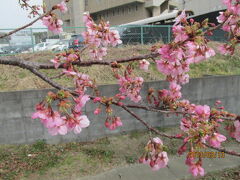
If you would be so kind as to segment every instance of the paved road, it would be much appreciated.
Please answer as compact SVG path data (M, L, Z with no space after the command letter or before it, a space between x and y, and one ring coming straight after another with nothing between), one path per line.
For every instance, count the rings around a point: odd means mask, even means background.
M161 169L158 171L153 171L146 165L138 164L130 166L117 168L103 173L95 176L90 176L77 179L80 180L179 180L187 177L191 177L187 171L188 171L188 167L184 164L185 158L185 156L178 157L176 156L172 156L174 157L170 157L169 166L169 168L165 168ZM220 158L212 159L204 159L203 164L204 167L206 172L214 171L223 169L228 168L236 167L240 165L240 158L232 156L226 155L225 154L225 158L221 159ZM228 147L228 149L234 150L239 152L240 150L239 146L237 147L231 146L233 147Z

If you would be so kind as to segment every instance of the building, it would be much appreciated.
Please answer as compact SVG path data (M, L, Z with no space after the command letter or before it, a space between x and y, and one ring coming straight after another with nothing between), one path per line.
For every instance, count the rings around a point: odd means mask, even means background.
M189 15L199 15L214 11L218 11L226 8L222 5L221 0L156 0L71 0L68 4L69 11L65 14L58 14L63 21L65 27L83 27L82 14L86 11L88 11L94 20L98 22L102 19L106 21L110 21L111 25L132 24L162 24L166 23L162 20L174 19L176 17L178 10L185 9L192 13ZM63 0L43 0L49 8ZM81 32L81 28L68 28L64 31L71 32ZM153 19L148 19L151 21L138 21L143 20L154 17Z
M68 4L69 11L65 14L58 13L59 17L63 20L65 27L80 27L84 26L82 19L82 14L86 11L88 11L93 19L98 22L102 19L106 21L110 21L112 25L119 25L151 17L157 16L171 12L176 7L173 5L171 5L169 0L71 0ZM43 0L50 9L54 5L62 1L63 0ZM65 29L69 32L77 32L73 29Z
M84 26L82 18L83 14L85 11L85 1L88 2L85 0L70 0L70 1L68 4L67 2L68 10L65 14L57 12L57 16L58 15L61 20L62 18L64 25L62 26L67 27L82 27ZM57 4L61 2L63 0L44 0L42 1L46 4L47 8L50 8ZM74 32L78 32L73 28L68 28L63 31L71 32L76 33Z

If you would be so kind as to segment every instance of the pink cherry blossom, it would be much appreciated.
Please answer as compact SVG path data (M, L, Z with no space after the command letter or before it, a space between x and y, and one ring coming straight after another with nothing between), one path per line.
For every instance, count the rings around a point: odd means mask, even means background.
M139 65L140 69L141 69L145 71L147 71L150 64L147 60L144 59L139 62L140 67Z
M83 17L83 18L85 25L87 28L86 32L83 32L82 35L86 44L88 44L90 48L91 46L89 53L91 57L97 60L102 60L105 55L106 57L107 53L107 46L112 46L114 47L122 43L121 39L120 41L120 36L118 32L119 31L113 30L110 27L109 21L105 23L103 22L98 25L97 25L89 15L90 14L85 13Z
M224 22L227 18L224 14L224 12L219 12L220 15L217 17L218 22L220 23Z
M160 169L161 168L163 168L167 166L169 160L166 152L164 151L160 153L159 153L157 157L151 160L150 165L153 171L156 171Z
M204 176L205 173L203 168L202 168L201 164L197 163L195 164L190 165L189 170L190 173L194 176L199 176L197 175Z
M201 118L205 120L209 120L208 119L210 115L210 107L206 105L202 106L201 105L197 105L195 108L195 113Z
M162 140L158 137L156 137L152 139L153 142L157 144L163 145L163 144Z
M87 128L90 124L90 122L86 115L84 115L76 117L76 123L74 128L73 129L75 134L79 134L82 130L83 128Z
M101 100L101 98L99 97L95 97L93 101L95 103L102 101Z
M238 120L234 122L234 126L235 130L233 133L234 138L239 142L240 142L240 121Z
M54 136L58 134L62 135L66 135L68 131L67 125L66 124L63 118L55 118L53 127L49 128L48 131L50 134Z
M217 147L220 147L222 142L226 141L226 137L225 136L218 133L213 133L213 135L208 138L208 140L211 146L219 148Z
M95 116L96 115L100 114L101 110L100 108L96 108L94 112Z
M180 25L176 26L172 26L174 27L172 29L175 36L174 42L181 42L187 40L189 38L185 31L184 32L184 27Z
M67 62L72 62L78 59L79 58L78 55L74 54L69 54L67 57Z
M74 99L75 103L76 103L75 108L74 107L75 112L81 112L83 107L85 106L86 102L90 100L89 95L80 95L79 97Z
M157 137L155 137L148 141L148 142L145 148L147 152L147 156L146 154L139 159L139 162L142 163L150 165L150 166L154 171L158 170L167 166L169 160L167 154L167 152L163 151L163 143L161 139Z
M234 125L237 130L239 129L240 131L240 121L239 120L235 120L237 121L234 121Z
M231 54L233 54L233 47L232 49L229 45L223 44L221 45L219 45L218 48L219 52L224 55Z
M58 34L62 32L63 32L62 25L63 25L63 21L59 19L53 18L52 16L48 15L49 16L44 16L42 19L43 25L47 26L49 28L47 29L51 31L55 34Z
M222 0L223 4L224 4L229 7L231 6L232 2L232 0Z
M105 122L105 125L108 129L113 130L114 130L118 127L119 127L123 125L121 120L120 117L108 117Z
M58 68L60 64L60 60L56 57L53 59L49 61L51 62L55 65L54 66L56 70Z
M59 9L62 13L66 13L68 10L67 6L65 2L65 1L60 2L62 3L57 4L57 8L59 8Z
M181 21L186 19L186 14L184 9L181 13L175 20L174 26L180 23L181 23Z
M236 130L238 131L235 131L233 135L234 135L234 137L239 143L240 141L240 130Z
M128 77L120 77L118 81L120 86L121 86L119 90L123 95L127 95L131 100L132 101L136 103L140 101L141 100L140 91L142 87L143 83L143 78L141 77L136 77L132 78Z
M189 129L190 128L192 127L192 122L185 118L182 118L180 125L181 130L185 131L186 133Z
M67 69L63 69L63 73L69 76L74 76L78 74L71 69L65 70Z
M190 166L194 164L194 156L190 153L193 153L191 150L187 155L185 162L186 165Z

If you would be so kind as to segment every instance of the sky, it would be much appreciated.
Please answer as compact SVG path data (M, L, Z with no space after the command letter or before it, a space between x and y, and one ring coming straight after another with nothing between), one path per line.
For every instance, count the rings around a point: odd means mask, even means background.
M33 19L28 18L28 14L26 11L26 10L21 9L21 8L18 3L18 0L0 0L2 1L0 7L0 29L7 28L16 28L26 24L33 20ZM30 2L33 4L42 4L42 0L31 0ZM42 21L40 21L35 24L31 27L44 27L41 22Z

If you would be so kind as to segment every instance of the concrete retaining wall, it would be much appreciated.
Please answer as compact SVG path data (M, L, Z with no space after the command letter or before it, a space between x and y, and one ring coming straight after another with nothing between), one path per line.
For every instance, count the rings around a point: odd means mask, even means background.
M41 101L46 95L49 90L32 90L28 91L6 92L0 93L0 144L31 143L41 139L46 139L48 143L56 143L74 141L90 141L101 137L126 131L145 129L144 127L128 114L119 108L114 111L122 118L124 126L113 131L111 131L104 127L105 115L103 114L96 116L92 113L95 108L95 104L88 103L85 108L85 112L91 121L91 125L85 129L78 135L71 133L65 136L53 136L49 135L46 129L42 125L39 120L32 120L30 117L34 110L35 104ZM191 79L189 84L185 85L183 88L183 97L189 99L194 103L213 105L216 100L221 100L226 108L228 110L234 113L240 113L240 76L212 76L208 77ZM133 110L144 119L154 126L162 127L171 125L175 125L179 122L174 118L170 117L166 117L159 113L149 112L141 110ZM163 81L145 82L142 93L147 92L147 89L151 87L156 88L167 88L167 83ZM102 93L107 96L111 95L118 90L119 86L117 85L104 85L99 87Z

